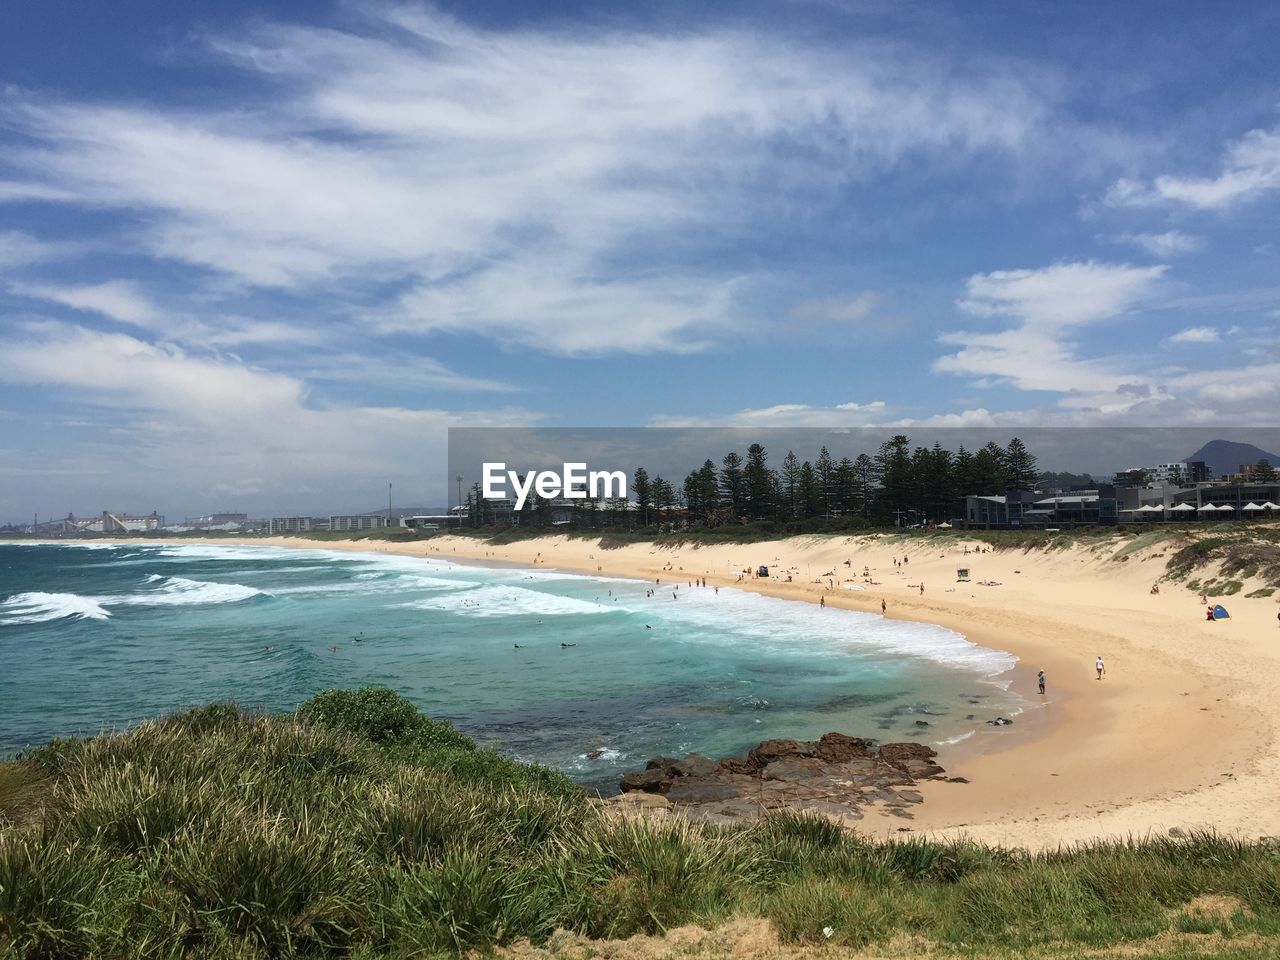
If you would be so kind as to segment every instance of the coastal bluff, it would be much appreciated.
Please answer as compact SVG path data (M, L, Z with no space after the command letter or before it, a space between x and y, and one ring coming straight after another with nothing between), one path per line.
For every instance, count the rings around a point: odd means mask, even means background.
M749 822L771 812L782 810L820 815L849 826L871 813L911 820L913 807L924 799L915 788L920 780L968 781L949 776L935 761L937 751L920 743L880 743L831 731L814 741L772 739L761 742L742 757L728 757L717 761L695 753L681 759L658 757L650 760L644 769L626 773L619 782L621 793L605 802L617 808L675 813L700 821L721 824Z

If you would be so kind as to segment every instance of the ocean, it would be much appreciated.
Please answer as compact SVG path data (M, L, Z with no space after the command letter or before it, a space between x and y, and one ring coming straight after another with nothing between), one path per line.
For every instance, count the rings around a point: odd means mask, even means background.
M715 757L738 753L769 737L811 738L830 730L879 739L945 744L968 738L993 716L1018 714L1026 702L1007 687L1013 656L979 647L951 630L731 590L665 585L649 598L651 583L538 569L494 568L376 553L197 544L146 545L0 543L0 756L58 737L120 728L166 711L220 700L285 711L326 687L387 686L506 755L560 769L582 783L604 789L652 756L698 752Z

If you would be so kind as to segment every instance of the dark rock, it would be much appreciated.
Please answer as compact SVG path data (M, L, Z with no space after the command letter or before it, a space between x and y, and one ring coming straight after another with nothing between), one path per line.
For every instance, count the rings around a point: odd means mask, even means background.
M740 783L729 780L699 780L692 778L682 778L672 783L666 795L670 802L678 804L703 804L720 801L742 798L745 793L753 792L751 782Z
M970 782L968 779L962 776L956 776L952 777L946 778L946 782L951 783L959 783L966 784Z
M680 761L661 756L650 760L645 770L626 774L619 783L623 791L650 794L661 807L663 795L673 811L709 823L731 823L759 817L776 810L808 811L842 824L862 818L861 808L873 803L890 816L911 817L905 808L923 801L923 794L911 789L920 779L940 779L945 772L934 760L937 751L920 743L892 743L877 747L875 741L832 732L813 742L778 738L761 742L744 757L729 757L718 762L694 753Z
M665 770L651 767L644 770L631 772L623 775L619 782L620 789L624 792L635 791L656 792L664 792L663 788L670 782Z
M665 757L657 757L649 760L646 764L646 769L660 769L664 771L668 771L678 762L675 758Z
M601 748L597 748L589 751L585 755L585 759L592 760L600 759L604 754L604 750Z
M810 757L816 755L816 746L811 742L789 739L773 739L764 741L759 744L748 753L747 760L754 770L761 770L772 761L788 757Z
M1003 717L999 717L987 721L988 725L1001 726L1010 725L1014 722L1011 719Z
M914 725L917 727L928 727L930 726L929 722L921 720L917 720Z
M854 759L868 758L874 755L874 742L863 738L853 737L835 732L830 732L823 735L816 745L816 755L824 761L839 763Z
M706 777L715 774L720 768L718 763L704 756L697 754L691 754L684 759L672 763L670 768L676 777Z

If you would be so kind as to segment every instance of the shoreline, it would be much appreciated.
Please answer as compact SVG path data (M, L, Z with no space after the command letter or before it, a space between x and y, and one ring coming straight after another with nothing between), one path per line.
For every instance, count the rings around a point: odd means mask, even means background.
M706 577L708 584L788 599L877 614L886 598L889 618L941 625L984 647L1011 652L1020 662L1006 674L1028 701L1036 702L1035 670L1046 669L1049 693L1040 709L1028 709L1009 727L980 730L965 741L939 749L942 766L969 784L923 783L924 798L911 825L911 832L943 838L966 837L993 844L1044 850L1102 838L1140 837L1179 829L1207 829L1248 838L1280 834L1280 708L1270 692L1280 687L1274 601L1231 597L1232 623L1204 625L1196 595L1172 583L1158 596L1146 591L1164 567L1136 555L1121 563L1086 547L1050 552L962 553L962 537L940 542L884 536L813 536L743 545L660 547L648 542L607 549L592 541L553 536L499 545L448 535L413 542L321 541L287 537L186 540L182 542L400 554L641 579ZM730 571L761 565L855 572L867 565L883 583L856 591L797 581L737 579ZM1101 652L1107 662L1107 679L1094 680L1093 657ZM974 582L954 583L955 567L970 566ZM922 579L928 591L923 597L905 587ZM883 823L883 835L899 835L896 821ZM1001 586L979 587L978 578L999 580ZM904 569L892 566L894 556L910 558ZM866 822L862 831L875 836L879 823Z

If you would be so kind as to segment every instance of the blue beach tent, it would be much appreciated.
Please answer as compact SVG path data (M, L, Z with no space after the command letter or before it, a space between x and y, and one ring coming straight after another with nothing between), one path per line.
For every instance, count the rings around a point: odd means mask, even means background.
M1213 618L1215 621L1220 620L1227 620L1231 619L1229 613L1226 608L1220 605L1216 605L1213 609Z

